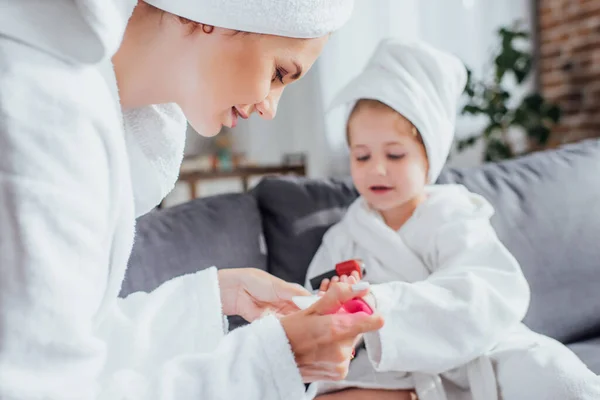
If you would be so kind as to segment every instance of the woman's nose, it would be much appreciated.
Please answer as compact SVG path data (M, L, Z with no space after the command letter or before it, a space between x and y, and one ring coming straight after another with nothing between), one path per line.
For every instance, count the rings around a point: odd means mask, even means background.
M255 105L256 110L263 119L270 120L275 118L277 111L280 98L281 98L282 90L271 92L263 101Z

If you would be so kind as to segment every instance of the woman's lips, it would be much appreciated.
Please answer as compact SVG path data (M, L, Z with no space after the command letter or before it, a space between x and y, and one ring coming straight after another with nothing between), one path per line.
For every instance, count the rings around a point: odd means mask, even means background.
M237 126L238 120L238 113L235 107L232 107L231 110L232 120L231 124L231 128L235 128Z
M234 107L237 113L240 117L244 119L248 119L249 117L249 115L241 109L236 107Z
M244 119L248 119L249 117L250 116L243 111L239 109L235 106L234 105L231 109L232 120L231 127L231 128L235 128L237 125L240 117Z

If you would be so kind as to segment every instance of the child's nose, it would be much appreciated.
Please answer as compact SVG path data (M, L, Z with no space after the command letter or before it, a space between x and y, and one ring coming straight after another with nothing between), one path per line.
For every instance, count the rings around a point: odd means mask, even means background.
M382 176L386 176L387 172L386 168L385 163L381 161L377 161L375 164L375 167L374 172L378 175Z

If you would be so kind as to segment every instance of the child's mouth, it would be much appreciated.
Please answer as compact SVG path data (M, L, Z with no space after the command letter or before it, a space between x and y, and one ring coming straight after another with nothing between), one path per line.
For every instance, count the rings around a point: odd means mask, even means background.
M375 186L371 186L370 189L373 193L378 194L384 194L392 190L393 190L393 188L388 186L380 185L373 185Z

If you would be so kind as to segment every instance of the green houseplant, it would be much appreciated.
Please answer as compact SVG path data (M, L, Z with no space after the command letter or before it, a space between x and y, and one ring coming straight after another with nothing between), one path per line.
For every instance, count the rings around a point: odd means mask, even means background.
M510 104L511 94L507 88L506 81L509 76L513 76L517 85L523 85L532 71L532 55L528 52L518 48L518 40L529 39L529 33L516 25L499 29L498 34L501 43L493 58L493 77L487 80L478 80L473 76L472 71L468 69L468 79L465 91L467 102L462 111L462 115L484 115L486 123L481 133L458 141L456 149L460 152L481 140L485 141L484 150L484 161L498 161L544 148L550 137L552 127L559 122L561 114L559 107L548 101L539 93L534 91L515 105ZM508 132L514 129L519 129L527 136L525 149L517 150L514 142Z

